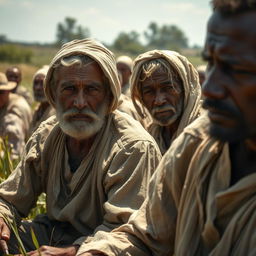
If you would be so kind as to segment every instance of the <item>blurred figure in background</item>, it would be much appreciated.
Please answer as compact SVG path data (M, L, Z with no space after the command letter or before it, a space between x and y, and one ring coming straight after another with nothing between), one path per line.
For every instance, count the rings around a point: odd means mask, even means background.
M27 102L24 98L16 94L10 93L16 86L16 82L8 81L4 73L0 73L0 137L8 137L8 141L11 147L11 155L14 160L20 157L23 151L27 137L28 137L29 128L32 117L32 113L30 107Z
M199 82L198 74L192 64L185 57L174 51L154 50L139 55L135 60L131 80L131 95L133 102L141 116L146 119L149 113L153 121L147 128L150 134L154 137L160 148L163 155L171 144L174 139L183 131L185 127L198 117L200 113L200 108L201 88ZM141 113L141 105L138 108L138 103L143 105L145 113Z
M130 97L130 78L132 71L133 60L128 56L124 56L126 55L122 56L119 56L116 61L118 71L121 73L122 77L121 89L123 94L129 97Z
M16 93L16 94L20 95L25 98L29 105L31 106L33 102L33 99L31 94L29 90L25 87L20 84L22 80L22 73L19 67L15 66L10 66L12 67L7 68L6 73L5 73L8 80L9 81L16 82L16 86L12 91L12 93Z
M31 124L31 133L37 129L41 122L45 120L51 116L55 114L55 111L48 101L45 95L44 90L43 84L49 67L47 64L40 69L36 72L33 78L33 90L34 100L40 104L36 107Z
M201 65L196 68L199 76L199 80L201 87L204 82L205 80L205 75L207 66L205 65Z

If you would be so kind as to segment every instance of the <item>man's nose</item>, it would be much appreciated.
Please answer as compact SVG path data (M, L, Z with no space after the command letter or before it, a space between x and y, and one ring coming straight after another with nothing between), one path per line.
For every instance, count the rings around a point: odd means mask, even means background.
M43 83L35 83L34 85L34 89L38 91L39 90L43 90Z
M225 86L225 83L228 83L227 78L224 72L218 67L214 67L207 71L206 73L206 77L204 82L202 86L202 92L205 97L209 98L218 99L222 99L226 97L227 95L227 90Z
M79 91L77 95L75 97L74 102L74 106L78 108L78 109L82 109L87 106L88 106L87 97L82 90L80 91Z
M164 105L162 104L166 103L166 97L164 93L159 90L157 90L156 93L154 103L156 105Z

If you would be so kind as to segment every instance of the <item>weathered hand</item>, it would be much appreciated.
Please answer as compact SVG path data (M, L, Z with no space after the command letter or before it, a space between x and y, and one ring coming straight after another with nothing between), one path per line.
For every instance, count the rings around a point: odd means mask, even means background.
M39 248L39 251L37 250L32 251L27 253L28 255L33 256L69 256L75 256L78 249L78 246L71 246L63 248L48 246L44 245Z
M107 256L107 255L99 251L93 250L91 251L85 252L79 255L80 256Z

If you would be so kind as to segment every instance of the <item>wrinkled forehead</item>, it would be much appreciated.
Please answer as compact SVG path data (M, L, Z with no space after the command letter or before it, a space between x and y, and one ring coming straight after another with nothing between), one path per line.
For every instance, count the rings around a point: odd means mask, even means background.
M256 47L256 11L245 12L237 14L228 15L224 15L216 11L211 17L208 23L207 32L207 42L218 42L220 41L224 43L237 42L249 44L254 44Z
M252 24L256 24L256 11L251 11L238 14L226 15L224 16L218 12L215 12L210 19L208 23L206 41L204 53L209 49L213 49L224 57L224 55L234 58L234 62L237 57L242 58L248 59L249 56L253 56L253 59L256 55L256 26Z
M178 73L167 60L163 58L158 58L160 59L153 59L146 61L141 65L140 70L140 78L142 79L146 79L146 78L150 79L150 78L162 76L166 78L170 78L175 79L178 77Z

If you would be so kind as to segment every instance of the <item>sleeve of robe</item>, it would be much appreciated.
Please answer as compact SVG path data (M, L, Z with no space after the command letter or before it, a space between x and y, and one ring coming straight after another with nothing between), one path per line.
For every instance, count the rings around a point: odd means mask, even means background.
M40 162L42 147L44 141L47 136L48 129L44 129L45 135L37 131L33 134L26 145L20 162L16 168L8 178L8 179L0 184L0 216L5 215L11 222L15 217L16 221L20 221L20 216L23 217L28 215L30 211L35 205L38 197L43 191L42 182L43 178L40 171Z
M5 134L4 135L8 137L8 142L11 147L11 153L12 159L19 159L24 149L25 143L25 132L23 120L18 116L12 113L10 113L4 117Z
M196 138L192 136L187 136L183 134L177 139L173 143L171 147L164 156L159 165L150 182L148 194L140 209L133 214L129 220L128 224L122 226L109 233L100 231L90 240L83 243L79 250L77 256L86 251L95 250L100 251L108 255L131 255L135 256L152 255L172 255L174 251L174 247L176 223L177 209L179 205L180 198L191 156L197 147Z
M134 141L125 145L119 143L115 144L118 148L112 150L118 152L114 157L105 176L103 183L107 197L104 206L105 213L102 224L98 226L90 237L82 237L75 241L74 244L82 244L85 240L88 241L97 237L98 231L104 231L109 232L115 228L127 222L131 214L141 206L146 196L150 179L153 173L156 169L162 157L159 149L153 141L142 140Z

